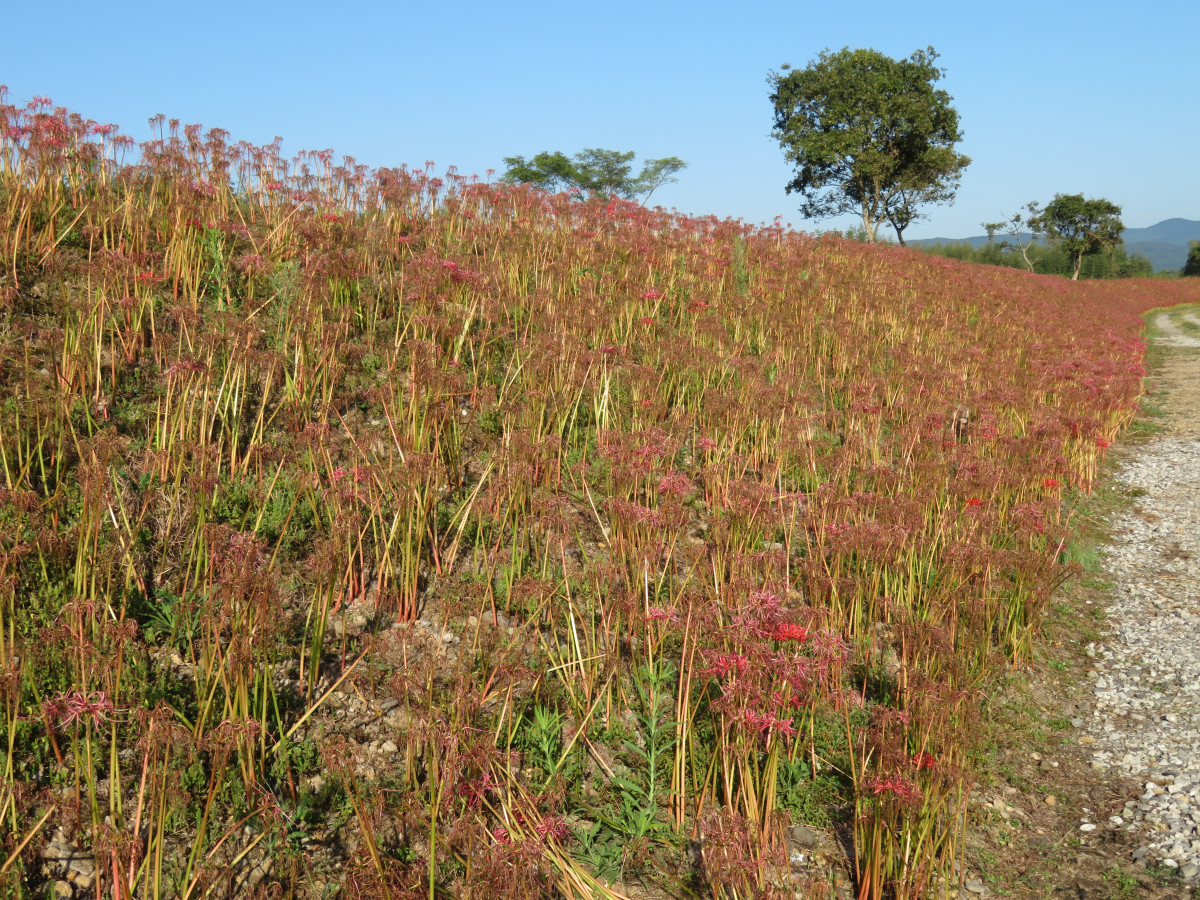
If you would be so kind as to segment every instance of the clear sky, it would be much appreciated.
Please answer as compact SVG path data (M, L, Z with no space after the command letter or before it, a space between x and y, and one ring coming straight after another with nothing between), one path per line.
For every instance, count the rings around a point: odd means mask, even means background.
M1199 0L1082 0L1000 4L970 0L911 2L681 2L406 2L152 2L38 4L8 0L0 16L7 32L0 68L12 104L41 96L144 141L153 114L229 130L233 138L265 144L280 134L286 151L332 148L370 166L456 166L463 175L502 171L504 156L591 147L637 151L640 157L678 156L690 164L677 183L659 190L650 202L688 213L768 222L778 215L802 230L847 226L852 220L806 221L798 214L799 199L784 192L791 173L773 139L767 73L785 63L802 68L824 48L870 47L897 58L933 45L966 134L959 149L972 157L953 207L926 207L930 217L909 227L907 238L981 234L980 221L1001 219L1029 200L1048 201L1057 192L1103 196L1123 206L1126 226L1145 227L1168 217L1200 218Z

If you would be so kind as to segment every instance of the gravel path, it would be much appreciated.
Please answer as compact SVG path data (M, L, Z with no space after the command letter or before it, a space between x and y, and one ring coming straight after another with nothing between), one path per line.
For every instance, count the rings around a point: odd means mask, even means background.
M1159 380L1166 391L1166 429L1126 459L1116 479L1135 500L1131 508L1113 517L1113 541L1107 552L1106 569L1115 586L1115 598L1108 610L1109 630L1103 641L1087 649L1096 658L1094 714L1086 730L1094 742L1093 766L1131 776L1142 784L1143 792L1126 800L1124 813L1099 824L1086 822L1080 827L1086 831L1101 827L1128 830L1139 844L1134 857L1176 868L1188 882L1200 882L1200 340L1184 332L1164 313L1155 317L1159 344L1170 348ZM1192 314L1179 318L1200 325Z

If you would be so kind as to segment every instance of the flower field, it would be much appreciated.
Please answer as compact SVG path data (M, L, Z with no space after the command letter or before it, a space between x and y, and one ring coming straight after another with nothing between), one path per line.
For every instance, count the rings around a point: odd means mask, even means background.
M922 898L945 884L962 849L979 691L1012 664L1030 658L1050 595L1066 578L1071 506L1136 413L1142 388L1142 312L1200 298L1200 280L1072 282L789 231L651 211L623 201L579 200L427 171L368 169L324 151L295 157L166 120L137 154L120 133L40 100L16 109L0 100L0 884L12 896L45 896L48 880L65 879L76 896L620 897L636 884L645 896L827 896L829 873L793 860L785 835L796 822L844 836L859 897ZM77 847L93 865L69 878L42 867L48 843Z

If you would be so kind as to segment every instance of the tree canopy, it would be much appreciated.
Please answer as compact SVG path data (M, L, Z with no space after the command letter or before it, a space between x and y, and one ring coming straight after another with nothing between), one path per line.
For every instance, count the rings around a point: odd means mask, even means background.
M1200 277L1200 240L1189 242L1189 250L1186 262L1181 271L1181 275L1187 277Z
M891 223L902 246L905 227L924 215L917 210L922 205L952 203L962 172L971 160L953 149L962 138L958 114L947 91L935 87L945 72L933 65L938 56L932 47L914 52L908 59L895 60L875 50L845 48L835 54L826 49L807 68L768 74L775 119L772 133L797 172L786 188L805 197L800 211L809 218L823 218L858 211L869 240L874 241L881 223Z
M686 167L686 163L676 157L645 160L640 173L635 178L632 174L632 163L636 155L634 151L623 152L589 147L568 158L564 153L544 151L527 160L521 156L503 158L507 168L501 179L506 182L531 184L552 191L576 189L583 192L593 192L605 196L617 196L629 200L641 197L644 204L654 191L665 184L677 181L674 176Z
M1049 241L1062 247L1067 253L1073 265L1072 281L1078 279L1084 256L1097 254L1120 243L1125 227L1120 218L1121 207L1104 198L1087 199L1081 194L1057 194L1036 219Z

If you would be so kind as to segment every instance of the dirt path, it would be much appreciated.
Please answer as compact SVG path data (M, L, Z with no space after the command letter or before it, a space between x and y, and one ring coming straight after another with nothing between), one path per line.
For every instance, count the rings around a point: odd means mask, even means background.
M1200 898L1200 316L1193 310L1176 310L1151 317L1155 363L1148 387L1160 413L1153 436L1128 442L1115 457L1115 471L1085 511L1100 548L1081 557L1086 576L1071 587L1051 615L1054 640L1029 673L1016 676L992 701L988 728L991 781L979 787L974 802L977 840L967 853L968 874L983 891L961 892L962 897L998 896L1092 900Z
M1112 517L1112 540L1105 555L1105 569L1114 586L1114 597L1108 609L1110 624L1102 639L1088 648L1095 660L1094 707L1087 731L1094 737L1093 767L1138 779L1142 789L1109 824L1128 833L1138 845L1133 857L1177 874L1189 888L1200 887L1200 534L1200 323L1192 312L1180 311L1155 315L1154 327L1162 333L1157 344L1170 347L1156 380L1163 397L1163 430L1121 464L1115 480L1135 502Z
M1174 316L1164 312L1153 317L1153 325L1162 334L1154 339L1157 346L1169 348L1156 379L1158 389L1165 394L1165 427L1172 433L1189 435L1194 439L1200 436L1200 343L1200 314L1185 311Z

